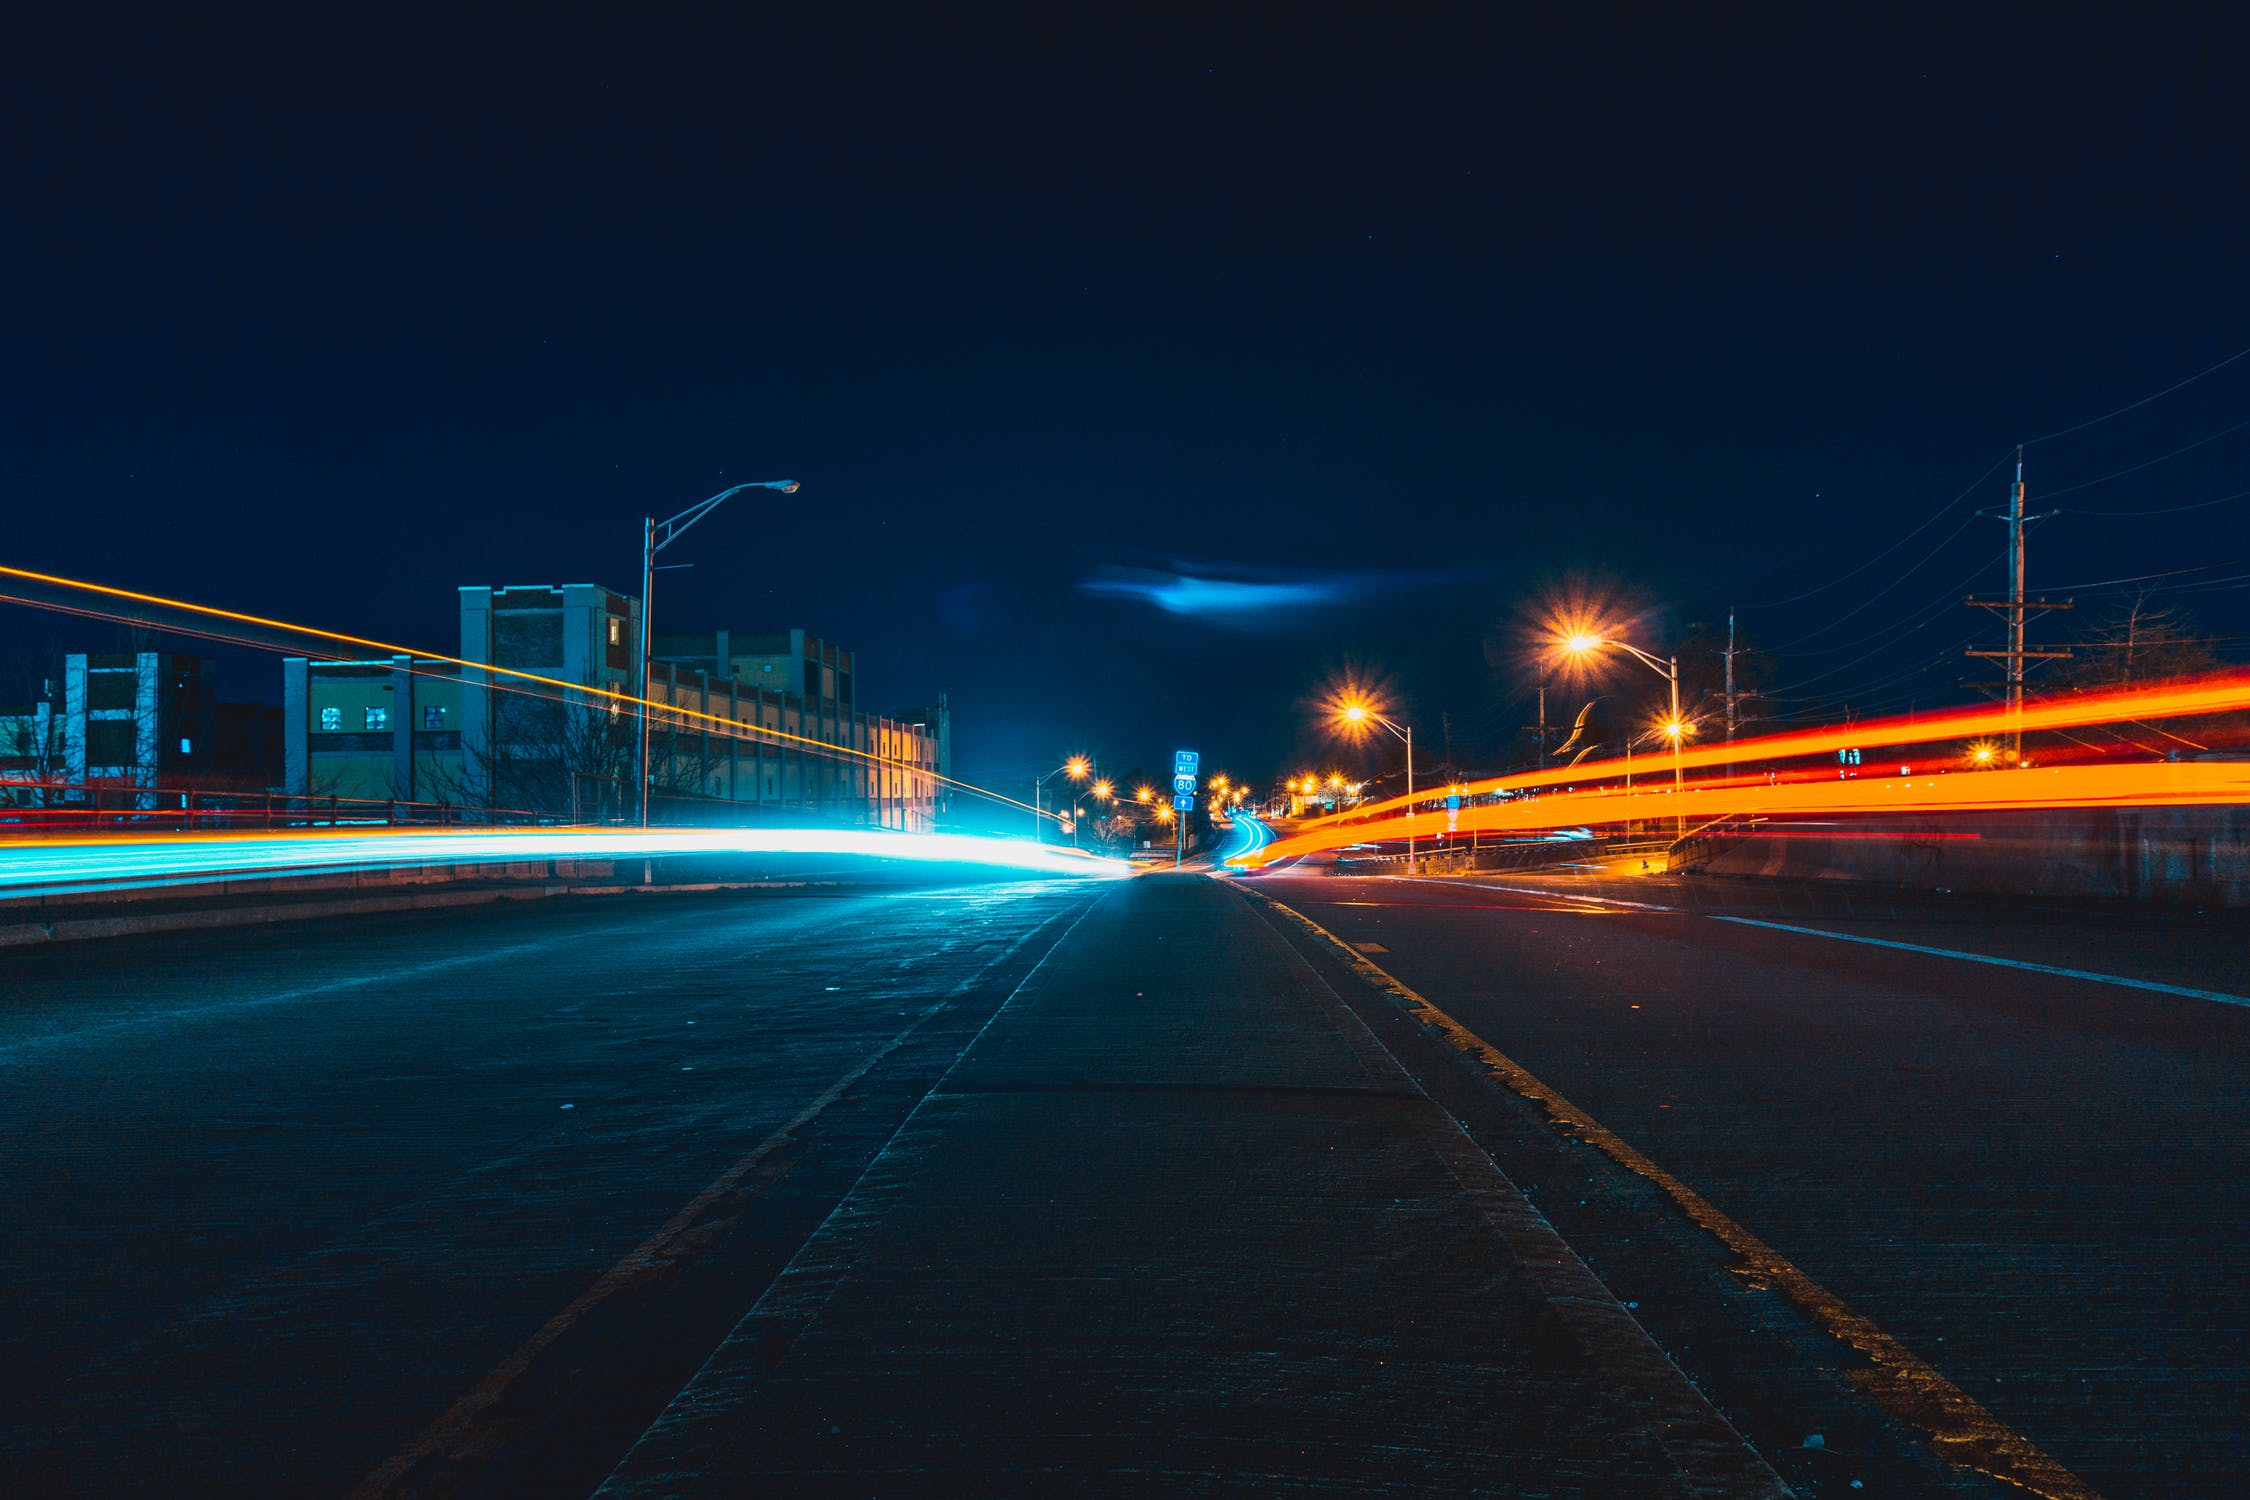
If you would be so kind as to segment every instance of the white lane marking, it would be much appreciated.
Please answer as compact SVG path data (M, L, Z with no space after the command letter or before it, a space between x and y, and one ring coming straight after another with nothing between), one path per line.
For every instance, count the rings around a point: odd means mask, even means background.
M1711 914L1712 920L1943 957L2176 996L2250 1008L2250 997L1970 952L1902 942L1752 918ZM1572 895L1565 897L1553 892L1476 882L1441 880L1419 876L1414 883L1454 885L1571 900L1597 902L1652 911L1677 912L1678 908L1605 897Z
M1435 884L1542 897L1556 901L1597 903L1650 911L1677 912L1679 908L1616 898L1536 888L1523 888L1486 882L1451 880L1429 877L1383 877L1412 883Z
M1824 930L1745 917L1714 915L1713 920L1996 966L2188 998L2250 1007L2250 997L1970 952Z

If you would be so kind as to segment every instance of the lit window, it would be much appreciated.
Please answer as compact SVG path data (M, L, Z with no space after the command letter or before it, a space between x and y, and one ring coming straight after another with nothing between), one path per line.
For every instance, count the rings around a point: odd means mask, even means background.
M611 646L620 646L623 642L623 620L613 616L607 620L607 644Z
M381 730L387 728L387 709L380 707L370 707L365 710L364 725L367 730Z
M179 754L187 755L192 753L192 739L187 737L182 737L179 741Z
M331 706L320 709L320 728L325 731L335 731L341 729L341 708Z
M442 730L445 726L445 708L441 705L425 705L423 726L424 730Z

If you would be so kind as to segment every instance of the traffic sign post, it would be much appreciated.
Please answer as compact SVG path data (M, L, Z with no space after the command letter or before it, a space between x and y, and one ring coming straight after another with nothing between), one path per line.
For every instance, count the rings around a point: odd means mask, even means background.
M1175 817L1175 869L1179 869L1184 861L1184 844L1188 813L1193 810L1199 775L1199 753L1191 750L1180 750L1175 752L1173 781Z

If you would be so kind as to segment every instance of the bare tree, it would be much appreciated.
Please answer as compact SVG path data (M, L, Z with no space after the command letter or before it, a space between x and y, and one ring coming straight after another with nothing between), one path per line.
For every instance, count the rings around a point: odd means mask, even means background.
M7 767L0 775L0 790L9 782L19 783L10 799L19 805L52 806L65 768L63 653L53 641L15 641L0 657L0 760Z
M2077 659L2069 663L2072 684L2083 687L2132 685L2178 678L2214 670L2222 663L2197 634L2194 622L2185 610L2164 602L2159 594L2144 589L2097 618L2077 646Z

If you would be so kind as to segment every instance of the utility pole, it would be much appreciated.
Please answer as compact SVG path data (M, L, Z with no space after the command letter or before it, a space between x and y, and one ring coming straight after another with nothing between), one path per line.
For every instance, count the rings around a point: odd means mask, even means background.
M1449 780L1457 779L1452 753L1450 733L1450 711L1441 711L1441 724L1446 772Z
M1531 730L1536 734L1536 764L1542 770L1546 765L1548 732L1546 716L1546 701L1547 685L1543 672L1538 681L1537 694L1537 723L1519 727Z
M1735 609L1730 605L1728 617L1728 643L1725 655L1725 699L1727 740L1731 743L1736 738L1737 724L1737 701L1734 670L1735 646Z
M1968 605L2004 612L2008 625L2008 646L2004 651L1967 651L1969 657L2003 660L2006 664L2005 689L2008 712L2009 759L2020 765L2022 757L2021 717L2027 663L2031 660L2068 659L2070 651L2030 651L2026 649L2026 621L2030 610L2071 609L2071 602L2030 601L2026 597L2026 560L2025 529L2027 521L2047 518L2026 516L2023 447L2019 444L2007 520L2009 537L2006 561L2010 591L2006 600L1967 599Z

